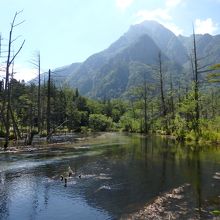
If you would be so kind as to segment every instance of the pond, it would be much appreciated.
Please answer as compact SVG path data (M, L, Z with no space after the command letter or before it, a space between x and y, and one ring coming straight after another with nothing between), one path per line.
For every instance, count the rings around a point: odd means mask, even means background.
M32 152L0 153L0 219L21 220L32 219L68 219L119 219L122 215L139 210L145 204L162 193L186 183L192 184L192 194L190 201L192 208L205 207L211 210L220 208L220 180L213 178L216 172L220 172L220 148L213 146L195 147L176 144L173 140L154 136L146 137L135 135L113 133L103 138L97 138L91 141L66 146L60 145ZM60 179L60 175L66 175L69 165L76 174L68 178L66 186Z

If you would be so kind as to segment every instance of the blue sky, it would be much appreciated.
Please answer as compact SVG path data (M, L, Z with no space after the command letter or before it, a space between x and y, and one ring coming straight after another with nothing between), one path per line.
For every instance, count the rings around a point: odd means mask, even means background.
M1 5L0 10L0 29L3 39L3 44L6 44L9 32L10 24L16 11L23 10L23 13L19 15L17 21L26 20L23 24L17 27L14 32L14 37L21 35L14 45L15 51L24 38L26 41L23 49L15 61L16 75L18 79L24 78L25 80L32 78L35 71L30 63L33 58L36 51L40 51L41 55L42 71L62 66L75 62L82 62L91 55L106 48L128 30L130 25L142 22L144 20L156 20L177 34L190 35L192 31L192 23L194 23L196 32L201 33L220 34L220 0L120 0L24 0L0 0ZM1 56L0 62L1 64L6 60Z

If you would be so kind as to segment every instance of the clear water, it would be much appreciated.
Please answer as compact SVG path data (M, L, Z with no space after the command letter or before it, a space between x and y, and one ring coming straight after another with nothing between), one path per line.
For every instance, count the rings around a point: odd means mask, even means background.
M0 219L6 219L15 220L38 219L42 220L51 219L81 219L118 219L122 214L133 212L139 209L146 203L162 193L186 183L190 183L193 190L191 200L192 208L205 206L211 209L220 209L220 180L212 178L216 172L220 172L220 148L214 146L210 147L205 146L198 148L177 145L171 140L165 139L158 137L143 137L135 135L115 134L108 138L95 141L93 143L82 145L77 148L73 146L67 147L59 147L43 150L34 153L28 152L24 153L0 153ZM66 175L65 173L69 166L76 171L76 175L68 179L67 186L64 186L64 182L60 180L60 175ZM77 177L81 174L81 178Z

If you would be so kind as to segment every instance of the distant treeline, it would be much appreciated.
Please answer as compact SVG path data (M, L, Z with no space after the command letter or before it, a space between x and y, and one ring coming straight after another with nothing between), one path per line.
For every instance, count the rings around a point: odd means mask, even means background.
M28 85L23 82L12 79L10 82L10 139L18 139L23 137L28 134L35 134L39 133L42 136L49 136L55 131L76 132L105 131L120 131L150 133L157 133L169 135L173 135L180 140L195 140L220 141L220 89L211 87L199 92L199 123L197 126L195 106L197 105L194 97L194 83L187 86L187 89L179 89L182 91L172 91L172 82L169 89L165 90L162 99L160 94L155 94L156 85L148 85L147 82L143 82L143 86L137 87L130 91L131 95L131 99L127 100L111 99L113 100L94 100L81 96L77 89L63 88L58 88L51 82L49 90L47 84L41 85L40 102L40 109L38 113L39 102L38 104L38 86L34 84ZM0 107L2 111L0 123L0 136L5 138L4 110L3 106L4 88L4 83L2 80L0 90ZM48 91L50 96L50 102L48 107Z

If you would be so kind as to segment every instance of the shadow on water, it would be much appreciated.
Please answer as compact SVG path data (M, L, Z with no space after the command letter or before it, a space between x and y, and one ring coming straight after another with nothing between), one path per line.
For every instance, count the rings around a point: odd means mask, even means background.
M73 146L48 149L33 153L26 152L14 154L4 154L0 155L0 219L116 219L126 213L130 213L138 210L157 196L171 189L186 183L192 184L190 195L187 201L192 209L196 208L201 215L204 209L209 210L217 209L220 205L220 180L213 179L213 175L217 172L220 172L220 149L206 146L202 147L183 146L176 144L173 140L157 137L145 137L136 135L116 134L101 142L97 140L91 144L82 145L77 148ZM60 174L65 176L69 165L74 171L74 175L67 179L67 187L64 187L64 182L60 180Z

